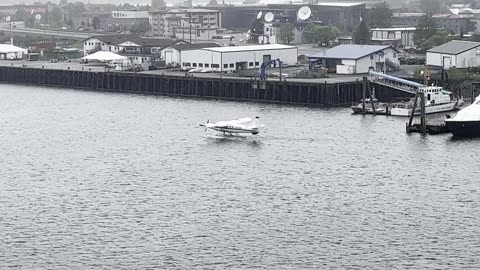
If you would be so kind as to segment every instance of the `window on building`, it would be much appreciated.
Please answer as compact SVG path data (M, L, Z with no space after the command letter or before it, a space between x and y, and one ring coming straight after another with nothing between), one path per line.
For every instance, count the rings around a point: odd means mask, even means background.
M257 62L259 61L255 62L255 66L259 66L259 62Z
M185 63L184 61L183 66L190 67L191 66L190 63L186 62Z
M199 63L198 65L199 67L203 67L203 63Z
M197 63L193 63L192 67L193 65L193 67L197 67Z
M212 68L219 68L219 64L212 64L212 66L211 64Z
M234 63L230 64L230 68L234 68L234 64L232 64Z
M204 65L207 69L209 66L209 64L205 63Z
M370 57L371 60L375 59L374 58L373 54L371 54Z
M394 52L393 55L394 58L398 57L397 56L396 52Z
M87 45L87 42L85 42L85 45Z
M249 62L249 66L252 67L254 63L253 62Z
M223 68L224 66L224 68L228 68L228 64L224 64Z

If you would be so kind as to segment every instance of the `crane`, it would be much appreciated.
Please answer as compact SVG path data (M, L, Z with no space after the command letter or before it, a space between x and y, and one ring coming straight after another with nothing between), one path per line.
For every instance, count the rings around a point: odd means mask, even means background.
M276 67L278 63L279 71L279 76L280 82L282 79L282 63L283 63L278 57L278 59L266 61L261 64L260 71L260 78L261 80L265 80L266 78L266 67L271 66L269 65L274 65L274 67Z

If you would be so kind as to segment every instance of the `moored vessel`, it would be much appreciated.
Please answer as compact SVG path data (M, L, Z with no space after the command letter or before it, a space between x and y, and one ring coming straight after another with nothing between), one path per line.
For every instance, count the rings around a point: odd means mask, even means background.
M351 108L354 114L364 113L369 114L373 114L375 109L375 114L383 114L387 115L389 112L389 104L380 102L376 98L372 97L374 98L368 98L364 100L362 99L358 105L351 106ZM365 112L364 110L363 103L365 103Z
M451 111L459 109L464 103L463 97L457 97L451 92L445 90L441 87L435 86L428 86L424 87L419 87L418 92L425 94L425 113L428 114ZM406 102L392 104L391 115L398 116L410 116L414 108L415 97ZM416 109L415 107L414 115L420 115L421 111L421 105L417 104Z
M480 136L480 96L478 96L472 104L461 110L457 113L455 117L446 119L445 122L450 132L455 136L472 137L476 137Z

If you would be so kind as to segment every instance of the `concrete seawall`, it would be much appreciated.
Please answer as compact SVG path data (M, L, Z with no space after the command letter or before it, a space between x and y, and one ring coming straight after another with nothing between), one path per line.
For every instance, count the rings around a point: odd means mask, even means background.
M84 89L100 91L179 96L249 101L274 102L288 104L321 105L329 105L350 104L361 100L362 90L362 81L339 83L326 83L311 82L307 80L284 81L274 80L261 81L245 78L176 76L139 73L109 72L100 72L46 69L19 67L5 67L0 67L0 82ZM400 91L379 85L374 85L377 98L381 100L390 100L408 95Z

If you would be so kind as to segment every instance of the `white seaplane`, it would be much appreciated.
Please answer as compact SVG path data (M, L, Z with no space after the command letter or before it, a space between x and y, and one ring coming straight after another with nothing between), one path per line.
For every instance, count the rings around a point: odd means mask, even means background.
M247 138L247 137L239 134L250 134L257 135L260 131L263 126L260 122L260 120L258 116L253 119L247 117L234 120L226 121L220 121L215 123L207 122L199 125L206 128L205 130L210 129L220 132L216 135L210 135L206 137L219 139L234 138Z

